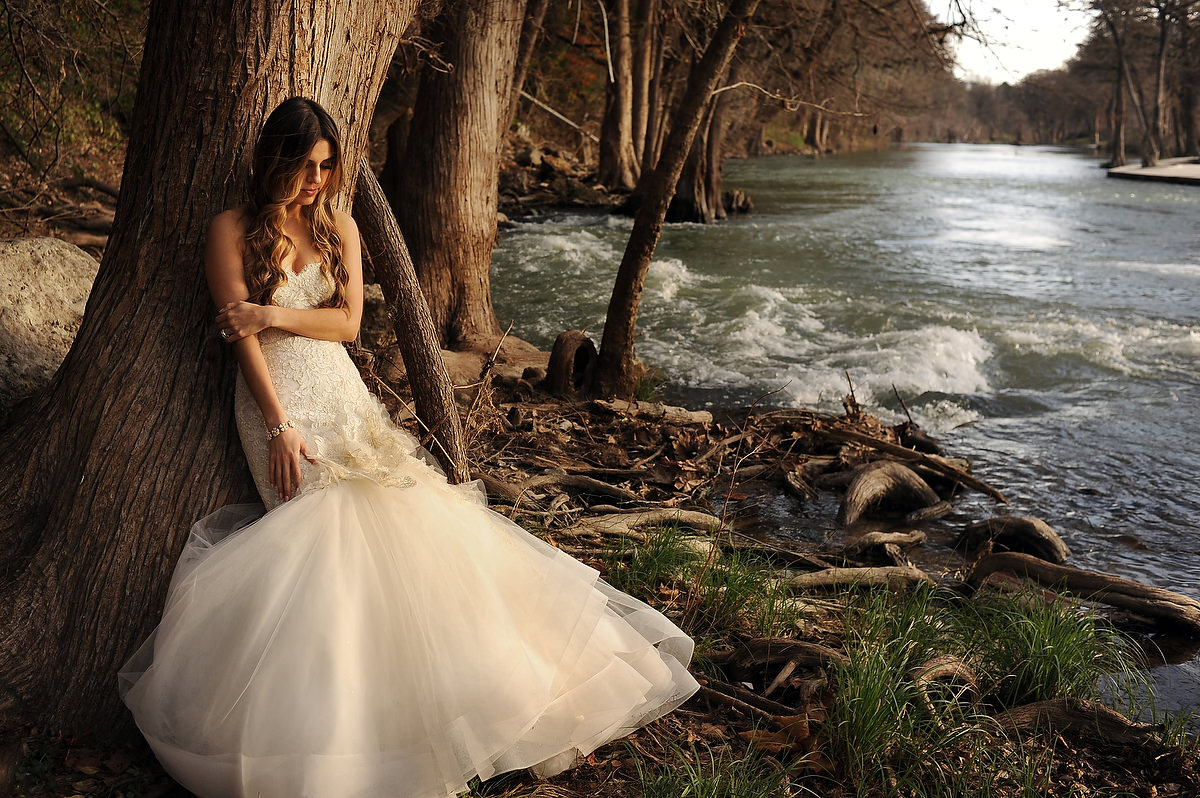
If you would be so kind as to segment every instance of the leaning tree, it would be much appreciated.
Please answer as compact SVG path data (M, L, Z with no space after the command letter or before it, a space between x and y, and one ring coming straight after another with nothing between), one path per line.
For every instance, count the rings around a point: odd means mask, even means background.
M0 437L0 616L0 730L32 717L45 729L99 732L123 724L114 672L155 623L172 565L193 520L248 493L250 479L230 422L234 374L231 356L214 335L201 255L208 218L241 201L253 138L266 114L283 98L298 94L313 97L328 108L346 133L346 186L354 186L372 110L394 49L416 6L416 0L214 0L180 3L153 3L119 203L111 236L74 346L49 386L13 410Z

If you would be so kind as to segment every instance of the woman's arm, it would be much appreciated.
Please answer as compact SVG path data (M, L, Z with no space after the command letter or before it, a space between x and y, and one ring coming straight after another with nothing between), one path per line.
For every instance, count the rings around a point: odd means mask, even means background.
M210 225L205 255L206 275L214 302L219 308L244 301L250 296L245 280L242 250L243 226L239 211L231 210L218 215ZM264 423L263 434L289 420L286 411L282 406L272 381L256 335L250 334L230 341L247 385L263 417ZM284 501L288 501L300 486L300 456L309 459L304 442L296 429L289 429L270 440L269 455L270 484Z
M298 309L250 303L244 298L217 305L220 310L217 319L218 326L229 333L228 341L236 341L270 327L274 327L299 335L320 340L351 341L357 336L361 322L363 305L363 292L360 236L356 225L350 215L335 211L335 218L342 241L342 256L348 275L345 293L347 304L345 308Z

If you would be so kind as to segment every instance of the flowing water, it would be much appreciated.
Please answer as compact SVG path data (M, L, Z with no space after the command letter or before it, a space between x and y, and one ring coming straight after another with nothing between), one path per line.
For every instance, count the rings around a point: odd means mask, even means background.
M1074 552L1070 562L1200 597L1200 373L1200 187L1107 179L1094 156L1062 148L961 145L927 145L870 154L814 160L784 157L731 161L725 185L747 191L757 212L717 226L675 225L667 227L650 270L639 322L638 357L665 373L668 393L695 405L742 407L771 392L768 403L840 411L849 371L860 405L889 421L903 420L897 391L918 422L1011 499L1013 513L1041 516L1061 533ZM631 222L606 216L564 214L518 223L499 245L493 264L494 301L501 322L516 321L514 333L547 349L560 331L578 327L599 338L611 285ZM1200 661L1194 648L1174 654L1185 661L1155 671L1166 705L1200 708ZM812 536L812 521L782 498L764 512L782 535ZM957 508L962 520L987 517L998 509L988 499L972 496Z

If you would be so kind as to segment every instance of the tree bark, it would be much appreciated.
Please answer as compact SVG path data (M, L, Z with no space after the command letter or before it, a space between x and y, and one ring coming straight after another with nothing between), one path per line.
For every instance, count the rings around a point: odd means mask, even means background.
M370 256L374 274L382 289L393 318L393 325L412 391L417 413L428 433L421 441L438 459L452 482L461 483L470 479L461 422L456 410L452 384L437 342L437 334L405 243L380 184L365 163L359 169L354 202L354 215L359 224L365 250Z
M253 491L232 423L234 360L215 335L201 257L208 221L216 212L243 202L252 143L267 112L288 95L307 95L323 103L343 129L347 185L352 186L368 134L368 121L396 42L416 7L412 0L269 2L262 0L226 0L208 3L157 2L152 7L121 193L111 236L75 344L49 387L15 409L0 436L0 502L6 509L0 520L0 617L7 619L0 633L0 727L31 718L47 729L80 733L130 728L117 697L115 672L154 625L174 562L192 521Z
M632 397L639 376L633 349L637 316L647 271L661 233L666 213L708 102L722 75L726 72L734 50L760 0L731 0L703 55L693 67L684 96L676 113L657 165L646 181L644 200L635 218L634 225L621 262L608 308L597 370L597 391L600 395Z
M465 0L449 0L434 22L430 36L443 44L443 57L454 66L449 73L427 68L422 75L403 164L398 206L394 207L443 348L488 348L502 336L490 296L490 265L497 229L497 204L501 139L513 89L513 72L525 10L525 0L490 0L484 4Z
M655 70L658 35L658 0L638 0L634 31L632 66L632 134L635 159L640 172L648 173L654 166L646 164L645 155L648 134L650 127L653 78Z
M602 122L599 153L598 180L608 188L629 191L634 190L638 179L636 158L633 140L633 60L629 6L630 0L607 0L606 37L609 53L609 78L606 88L606 104Z
M521 32L516 61L513 72L514 76L507 111L502 117L502 125L515 117L521 94L527 77L530 64L542 31L548 0L528 0Z
M684 166L675 196L668 210L666 222L691 222L710 224L727 218L723 202L723 151L727 113L729 105L729 92L724 92L713 97Z

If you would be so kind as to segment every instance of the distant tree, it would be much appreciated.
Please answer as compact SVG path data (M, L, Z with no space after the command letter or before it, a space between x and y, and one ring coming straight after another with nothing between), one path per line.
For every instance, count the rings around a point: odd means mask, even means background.
M706 108L760 0L731 0L704 51L693 67L682 100L671 120L671 126L656 166L646 179L643 199L620 265L608 309L597 367L595 388L599 394L627 397L632 396L639 376L633 349L637 316L647 271L660 236L666 213Z
M600 182L610 188L629 191L636 187L640 167L634 144L634 64L630 9L630 0L605 0L601 8L606 10L602 20L608 80L606 84L605 103L600 139L598 173Z

